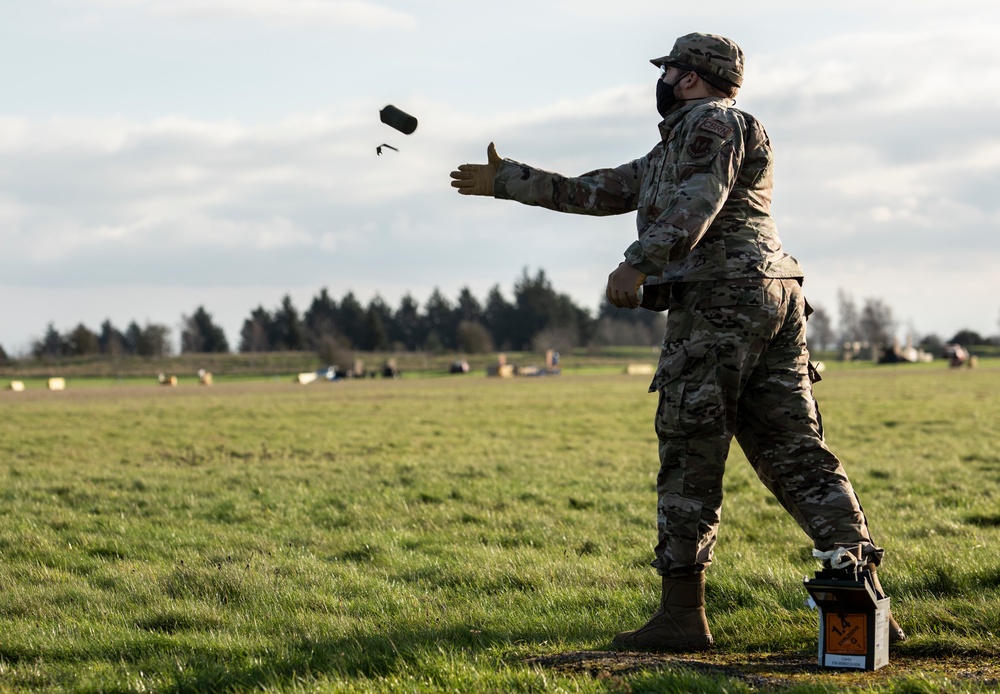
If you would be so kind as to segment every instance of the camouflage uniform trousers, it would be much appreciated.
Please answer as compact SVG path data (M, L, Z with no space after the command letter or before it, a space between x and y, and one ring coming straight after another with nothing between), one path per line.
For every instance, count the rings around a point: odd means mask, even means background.
M711 563L720 523L725 462L734 435L760 479L809 536L817 549L827 551L841 544L861 545L864 556L878 564L883 551L873 544L863 511L840 460L824 444L821 419L813 396L806 345L805 304L798 279L759 279L678 283L673 286L664 343L657 374L649 391L659 390L656 424L661 465L657 480L658 541L653 565L663 576L701 570Z

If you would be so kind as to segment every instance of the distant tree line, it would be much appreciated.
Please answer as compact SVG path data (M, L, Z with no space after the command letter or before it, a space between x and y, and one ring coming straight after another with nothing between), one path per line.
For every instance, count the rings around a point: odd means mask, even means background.
M333 363L335 356L347 350L372 351L449 351L479 354L496 350L564 350L587 345L655 345L661 338L666 314L618 309L603 301L596 315L574 303L568 295L556 291L541 268L532 276L526 268L513 286L512 298L508 299L496 284L482 302L465 287L452 302L436 288L422 306L408 293L394 308L377 295L366 306L350 291L337 301L324 287L301 313L288 295L272 310L258 305L243 322L237 346L239 352L316 351ZM171 329L161 324L132 322L122 331L107 320L95 332L82 323L62 334L50 322L43 337L32 344L31 354L38 359L72 356L105 355L167 356L172 353ZM231 348L224 331L202 305L191 314L181 317L179 346L182 353L228 352ZM6 359L0 348L0 361Z
M272 312L259 305L242 324L238 349L243 353L288 350L317 350L322 354L347 349L366 351L448 351L482 353L496 350L519 350L569 349L577 346L596 344L653 344L661 337L663 316L645 311L619 311L605 301L596 316L575 304L569 296L556 291L542 269L532 276L525 270L513 286L513 297L508 301L497 284L491 289L483 303L465 287L452 302L436 288L422 307L409 293L393 308L377 295L365 307L351 291L337 301L324 287L301 315L287 295Z
M841 289L838 293L838 325L834 326L832 319L825 309L817 305L808 321L809 344L811 348L819 350L831 349L847 343L865 343L873 345L891 346L897 338L899 326L889 305L881 299L872 297L865 299L860 308L851 295ZM977 345L991 345L1000 346L1000 336L988 337L964 328L946 341L934 333L921 336L910 334L913 345L937 353L945 343L956 343L964 346Z
M107 319L96 332L81 323L69 331L61 334L51 322L47 327L44 336L32 344L31 351L33 357L40 359L73 356L106 355L110 356L133 355L156 357L169 355L173 351L169 340L170 330L165 326L148 322L143 328L133 321L122 332Z
M258 305L243 322L237 346L239 352L315 351L332 364L349 351L452 351L466 353L553 349L567 351L576 346L655 345L662 337L665 314L617 309L603 300L596 315L574 303L569 296L556 291L542 269L532 276L526 268L514 285L510 300L496 284L482 302L465 287L452 302L436 288L422 307L409 293L393 308L377 295L366 306L350 291L337 301L324 287L301 314L288 295L272 311ZM62 334L50 322L42 338L31 344L31 355L37 359L92 355L162 357L175 351L169 326L131 321L123 331L106 319L95 332L82 323ZM859 309L852 296L843 291L838 293L839 322L836 326L826 310L817 305L808 323L810 349L832 349L845 342L889 345L896 337L898 326L891 308L880 298L867 298ZM202 305L188 315L181 315L179 347L182 353L227 353L232 348L223 330ZM1000 345L1000 336L988 337L963 329L946 341L933 334L912 337L915 345L934 352L947 342L965 345ZM0 365L11 360L0 345Z

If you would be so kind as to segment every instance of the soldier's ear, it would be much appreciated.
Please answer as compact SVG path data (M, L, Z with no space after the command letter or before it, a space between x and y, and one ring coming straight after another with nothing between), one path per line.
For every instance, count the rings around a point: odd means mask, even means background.
M692 71L687 71L677 78L674 84L675 88L679 89L682 96L693 87L697 82L697 75Z

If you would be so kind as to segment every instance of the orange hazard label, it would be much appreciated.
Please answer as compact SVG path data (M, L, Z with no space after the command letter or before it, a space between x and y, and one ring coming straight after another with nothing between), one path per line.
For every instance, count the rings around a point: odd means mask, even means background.
M846 614L842 616L828 613L826 617L825 651L832 654L845 655L863 655L867 653L867 614Z

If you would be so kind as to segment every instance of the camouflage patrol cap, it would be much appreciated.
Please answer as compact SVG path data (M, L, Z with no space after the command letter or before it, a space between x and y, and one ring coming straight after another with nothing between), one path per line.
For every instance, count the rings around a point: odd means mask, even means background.
M701 33L691 33L677 39L670 54L650 61L653 65L681 66L689 68L710 78L717 78L737 87L743 86L744 54L738 45L730 39L717 35Z

